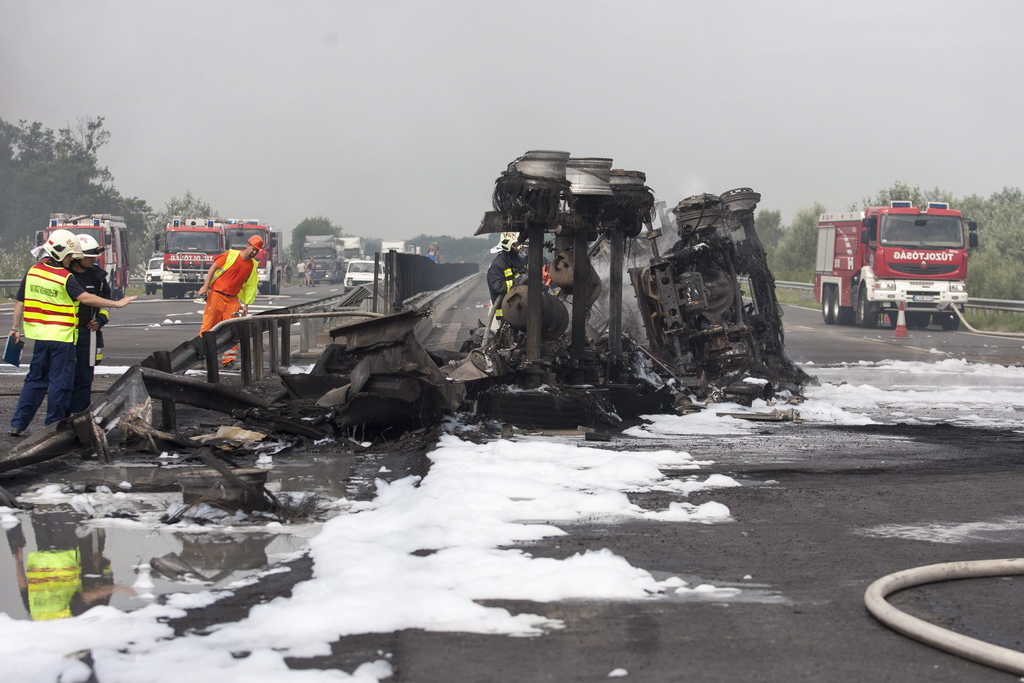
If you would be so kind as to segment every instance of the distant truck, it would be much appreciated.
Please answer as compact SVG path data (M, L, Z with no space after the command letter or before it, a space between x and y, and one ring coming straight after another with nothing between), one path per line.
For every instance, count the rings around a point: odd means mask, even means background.
M108 214L72 215L64 213L51 213L48 227L36 233L37 244L43 244L53 230L66 229L76 234L88 234L94 237L103 250L96 262L108 275L108 280L115 299L123 297L128 284L129 272L128 249L128 230L123 217Z
M163 299L184 298L188 292L197 292L204 282L207 273L215 258L226 250L225 243L224 223L218 218L184 218L180 216L171 216L163 234L156 238L155 250L162 253L164 261L161 287Z
M326 281L332 284L342 283L344 275L344 260L334 235L310 235L305 238L303 249L303 260L308 261L312 256L315 267L315 279L314 284L321 281Z
M392 250L403 254L406 250L406 242L403 240L381 240L380 252L382 256Z
M895 327L900 304L904 307L907 327L925 327L934 322L947 331L959 328L959 318L953 308L962 309L969 299L966 285L968 249L978 245L977 226L973 221L965 223L960 212L949 208L948 202L931 202L922 210L907 201L892 201L888 207L868 207L864 211L820 215L814 290L826 324L856 325L874 329L883 315Z
M351 236L346 237L335 238L345 260L358 258L365 255L365 240L363 237Z
M283 276L283 261L281 255L280 232L264 224L258 219L227 219L225 225L226 245L228 249L243 250L252 236L259 235L263 241L263 248L257 256L258 280L258 290L260 294L271 295L279 295Z

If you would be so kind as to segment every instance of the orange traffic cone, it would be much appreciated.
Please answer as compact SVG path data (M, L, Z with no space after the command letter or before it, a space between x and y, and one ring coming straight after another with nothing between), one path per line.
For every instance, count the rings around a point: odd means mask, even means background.
M894 338L907 338L908 336L905 319L904 306L904 302L899 302L899 310L897 318L897 322L894 335Z

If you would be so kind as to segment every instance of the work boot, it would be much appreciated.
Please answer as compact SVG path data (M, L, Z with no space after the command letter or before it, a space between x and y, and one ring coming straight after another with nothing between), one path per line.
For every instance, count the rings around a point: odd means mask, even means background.
M231 369L233 369L236 365L236 361L232 360L225 362L222 363L222 369L226 370Z
M9 431L9 435L15 437L19 437L23 435L24 431L23 429L14 428L12 427Z

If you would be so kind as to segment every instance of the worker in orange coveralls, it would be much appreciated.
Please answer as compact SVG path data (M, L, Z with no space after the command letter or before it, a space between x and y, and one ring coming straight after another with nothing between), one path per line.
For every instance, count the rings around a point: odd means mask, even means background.
M255 257L264 246L261 236L255 235L249 238L247 246L242 251L230 250L216 257L206 276L205 282L198 292L198 296L207 295L200 335L209 330L222 321L232 319L241 308L243 317L248 314L248 306L254 301L258 286L258 271ZM224 355L223 365L229 368L237 357L237 346Z

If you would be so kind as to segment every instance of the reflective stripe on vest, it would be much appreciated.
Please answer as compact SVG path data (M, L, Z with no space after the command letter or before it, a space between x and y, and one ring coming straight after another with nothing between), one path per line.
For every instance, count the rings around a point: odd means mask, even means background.
M55 341L76 343L78 335L78 313L79 303L71 298L66 289L67 280L72 276L71 272L63 268L53 267L41 263L30 267L26 277L23 321L26 337L37 340Z
M505 268L503 272L504 278L505 276L506 291L509 291L512 287L514 283L513 274L513 269L509 268Z

